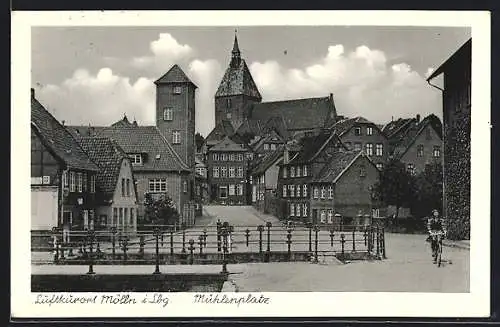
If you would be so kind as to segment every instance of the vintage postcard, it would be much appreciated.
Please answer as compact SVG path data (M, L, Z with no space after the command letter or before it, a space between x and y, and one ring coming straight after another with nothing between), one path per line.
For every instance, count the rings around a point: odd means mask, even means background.
M490 17L488 12L323 11L185 12L12 12L12 193L11 295L12 317L295 317L486 317L490 307Z

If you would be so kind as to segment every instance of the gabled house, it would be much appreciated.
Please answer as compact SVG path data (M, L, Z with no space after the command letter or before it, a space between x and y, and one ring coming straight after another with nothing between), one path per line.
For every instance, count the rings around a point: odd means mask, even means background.
M347 225L368 225L373 211L373 188L379 178L379 171L369 157L362 151L339 151L334 154L330 161L312 180L310 184L311 194L311 220L313 224L329 224L337 227Z
M94 221L96 205L96 177L100 168L93 162L74 138L43 106L35 97L35 92L31 88L31 203L32 209L31 230L49 230L55 227L65 230L65 241L69 241L69 230L82 230L90 228Z
M227 137L231 137L235 132L233 126L229 120L222 120L215 126L205 139L204 145L203 146L202 153L206 154L209 148L217 144Z
M357 117L340 120L331 126L331 129L336 133L347 148L357 152L361 150L373 161L379 170L383 169L384 165L387 161L388 153L388 141L386 136L379 127L378 125L362 117Z
M131 161L129 157L117 143L109 138L101 137L83 137L78 139L78 141L83 149L92 160L96 163L99 168L97 175L96 185L97 189L96 206L96 212L94 225L96 229L107 229L114 227L119 231L129 234L134 234L137 230L137 211L138 207L137 196Z
M281 145L285 145L285 141L275 130L271 130L264 135L254 144L252 146L254 153L258 156L266 155L266 154L274 152Z
M248 186L249 184L248 167L251 159L251 151L245 146L235 142L230 137L225 137L221 142L211 147L208 151L208 158L207 162L208 174L208 179L211 201L216 203L225 204L243 205L249 203L249 199L250 191Z
M409 130L413 130L420 121L420 115L416 115L416 117L410 118L399 118L396 120L391 120L390 122L383 126L382 131L386 136L388 141L388 153L392 154L398 143L400 143L402 138L406 135Z

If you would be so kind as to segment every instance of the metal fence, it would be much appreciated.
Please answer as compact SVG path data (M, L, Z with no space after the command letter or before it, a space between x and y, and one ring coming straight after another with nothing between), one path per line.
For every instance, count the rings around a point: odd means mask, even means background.
M226 222L217 225L200 228L190 228L179 230L172 226L148 226L143 230L134 232L128 231L119 231L115 229L64 232L58 229L50 231L32 231L32 264L61 264L88 265L91 274L95 264L136 265L155 265L155 273L159 273L159 265L172 264L222 264L222 272L227 272L227 263L294 261L309 261L316 262L334 257L341 261L361 259L382 259L386 257L384 228L376 226L343 226L341 230L331 226L310 225L304 226L274 226L270 223L257 226L232 226Z

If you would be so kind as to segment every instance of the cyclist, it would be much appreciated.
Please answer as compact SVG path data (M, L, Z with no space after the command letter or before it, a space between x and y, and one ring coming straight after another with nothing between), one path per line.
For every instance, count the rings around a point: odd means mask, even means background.
M446 225L443 217L440 217L438 210L434 209L432 212L432 216L428 218L427 225L428 232L430 236L429 236L431 243L432 255L433 259L433 263L437 263L437 250L439 245L438 243L439 239L435 236L440 236L443 238L445 237L447 232L446 229Z

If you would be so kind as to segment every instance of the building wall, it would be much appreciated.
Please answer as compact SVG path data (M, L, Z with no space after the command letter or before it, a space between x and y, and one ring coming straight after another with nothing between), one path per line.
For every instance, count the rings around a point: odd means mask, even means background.
M31 169L32 185L48 185L57 186L60 182L60 172L61 168L59 163L43 144L38 136L32 128L31 131ZM48 180L43 181L43 176L48 176Z
M372 124L357 124L347 132L341 136L341 141L350 149L354 149L354 143L360 143L362 149L366 152L366 144L372 144L373 154L370 158L375 163L385 164L387 161L389 150L387 137L374 125ZM376 144L382 144L383 148L382 156L376 156ZM361 135L355 135L355 127L361 127ZM368 126L372 128L372 135L367 135L367 130Z
M470 142L471 117L470 94L471 73L470 50L461 58L457 58L456 62L452 63L445 72L443 97L444 137L444 214L450 222L449 231L450 237L468 239L470 235Z
M196 147L195 142L195 89L193 85L186 83L180 84L158 84L156 90L156 125L184 162L190 167L194 168ZM166 107L173 108L173 120L169 121L164 120L163 112ZM180 144L173 144L173 131L181 131L181 140ZM174 87L181 87L181 94L174 94Z
M400 160L406 166L410 163L414 164L416 174L423 172L425 168L426 164L430 164L434 162L441 162L442 158L442 140L431 125L429 124L420 134L415 141L401 158ZM434 157L433 152L434 146L439 147L440 155L439 157ZM423 156L418 156L418 146L423 144Z

